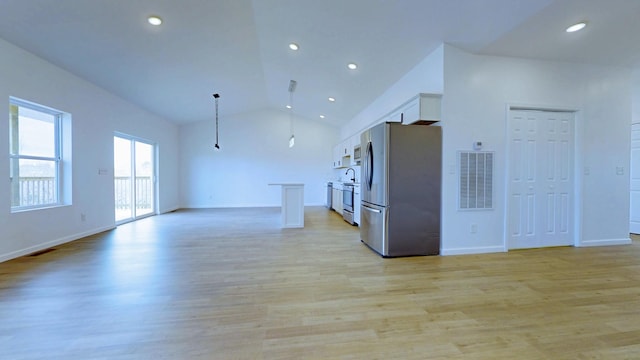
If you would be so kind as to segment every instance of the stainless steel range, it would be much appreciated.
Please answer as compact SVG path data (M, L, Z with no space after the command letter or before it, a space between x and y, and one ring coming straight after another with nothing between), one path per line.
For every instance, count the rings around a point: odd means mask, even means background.
M354 183L343 183L343 219L351 225L355 225L354 218Z

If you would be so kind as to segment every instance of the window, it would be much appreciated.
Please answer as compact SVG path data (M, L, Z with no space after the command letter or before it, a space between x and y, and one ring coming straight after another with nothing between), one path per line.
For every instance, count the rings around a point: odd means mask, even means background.
M60 205L64 203L62 193L63 185L61 181L63 172L62 141L62 127L65 113L42 106L12 98L10 98L10 149L9 153L10 163L11 210L23 210Z

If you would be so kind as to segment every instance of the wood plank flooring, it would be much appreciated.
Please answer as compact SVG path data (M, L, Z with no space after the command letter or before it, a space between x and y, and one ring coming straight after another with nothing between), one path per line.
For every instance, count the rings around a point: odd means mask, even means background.
M360 243L358 229L345 223L338 215L320 207L306 208L305 229L279 229L279 208L186 210L149 218L67 244L37 256L27 256L0 264L0 359L640 359L640 242L636 239L632 245L594 248L552 248L479 255L383 259Z

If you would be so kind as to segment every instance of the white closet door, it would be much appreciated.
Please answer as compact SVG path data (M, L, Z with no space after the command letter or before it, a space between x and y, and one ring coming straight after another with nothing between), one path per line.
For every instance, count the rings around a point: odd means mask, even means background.
M574 114L567 112L555 112L519 110L510 112L509 166L508 245L510 249L570 245L573 241L572 227L573 211L573 142Z
M640 234L640 124L633 124L631 134L631 159L630 172L631 176L630 183L630 232L636 234Z

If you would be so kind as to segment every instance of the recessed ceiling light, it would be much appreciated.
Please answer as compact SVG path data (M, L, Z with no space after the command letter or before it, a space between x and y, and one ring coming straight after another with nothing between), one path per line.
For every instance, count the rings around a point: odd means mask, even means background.
M336 100L335 98L331 97L330 98L329 96L328 101L333 102L337 101Z
M566 29L566 32L570 33L579 31L586 27L586 22L579 22L581 23L577 23L571 26Z
M294 43L290 43L289 46L290 49L295 51L299 49L299 48L298 44Z
M349 63L347 66L350 70L354 70L357 69L357 64L353 63Z
M326 118L325 117L325 115L320 115L319 117L322 119Z
M159 16L155 16L155 15L153 16L149 16L148 19L148 23L152 25L157 26L161 25L163 21L162 20Z
M290 105L286 105L287 110L288 109L291 109L293 107Z

